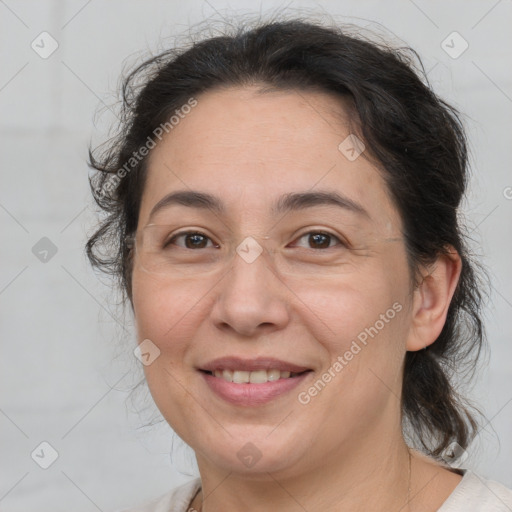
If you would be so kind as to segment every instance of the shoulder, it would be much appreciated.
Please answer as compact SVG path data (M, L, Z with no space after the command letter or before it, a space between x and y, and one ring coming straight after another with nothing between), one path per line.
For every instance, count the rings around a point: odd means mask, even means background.
M134 508L120 510L114 512L187 512L190 503L201 486L201 481L199 477L186 483L176 487L170 491L156 498L150 502Z
M512 490L497 481L487 479L471 471L471 470L462 470L464 474L462 479L454 490L438 511L439 512L508 512L512 511Z

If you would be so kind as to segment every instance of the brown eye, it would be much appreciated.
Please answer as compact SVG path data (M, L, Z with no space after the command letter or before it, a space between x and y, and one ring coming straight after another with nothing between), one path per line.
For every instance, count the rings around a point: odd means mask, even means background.
M331 244L332 240L336 240L340 243L337 245L346 246L339 238L334 235L330 233L324 232L310 231L312 232L306 233L299 238L299 240L307 237L308 248L315 249L325 249L333 247Z

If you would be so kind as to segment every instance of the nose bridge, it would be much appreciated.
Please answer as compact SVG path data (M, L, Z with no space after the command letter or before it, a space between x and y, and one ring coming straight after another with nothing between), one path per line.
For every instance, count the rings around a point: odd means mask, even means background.
M276 275L276 271L272 261L272 254L252 237L248 237L240 243L232 260L230 270L226 278L222 280L212 312L212 320L218 324L227 324L237 331L250 336L259 325L268 324L282 328L288 321L288 310L285 286Z
M270 246L259 238L258 240L251 236L247 236L236 248L236 252L232 258L230 276L227 280L235 291L240 291L257 292L259 297L263 297L267 292L275 294L276 293L274 280L278 280L275 274L276 271Z

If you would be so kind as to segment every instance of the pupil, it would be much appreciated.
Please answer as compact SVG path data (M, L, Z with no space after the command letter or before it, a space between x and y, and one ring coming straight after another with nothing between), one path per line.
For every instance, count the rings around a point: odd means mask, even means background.
M317 233L319 234L314 234L309 236L314 240L314 244L317 246L314 248L318 248L318 242L321 247L321 248L330 246L329 245L329 237L328 235ZM323 238L324 242L323 244L319 238Z
M204 242L204 238L202 235L198 234L191 234L193 235L189 235L186 237L187 243L186 242L187 248L196 248L201 246L202 248L201 242ZM187 242L190 240L193 239L192 246ZM195 243L199 241L199 244Z

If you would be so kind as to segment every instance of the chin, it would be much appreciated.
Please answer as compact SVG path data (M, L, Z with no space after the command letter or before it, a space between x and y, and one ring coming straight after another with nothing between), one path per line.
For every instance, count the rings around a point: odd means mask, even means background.
M207 454L210 464L229 472L261 480L268 480L268 473L286 472L300 460L300 454L297 449L297 443L293 443L289 436L280 445L277 439L268 439L268 427L265 432L260 438L245 436L238 437L234 435L228 439L225 445L218 446L216 450L212 449L212 443L208 444L202 452Z

